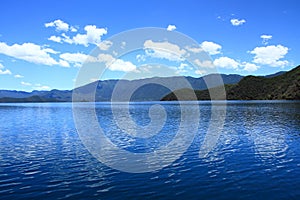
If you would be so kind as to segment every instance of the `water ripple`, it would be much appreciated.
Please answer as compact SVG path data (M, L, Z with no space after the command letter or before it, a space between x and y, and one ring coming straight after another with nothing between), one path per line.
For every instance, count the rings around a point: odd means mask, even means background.
M0 116L2 120L0 127L0 199L130 199L142 198L149 199L234 199L238 197L242 199L252 199L256 197L275 199L297 199L300 195L299 191L300 181L300 122L299 114L300 104L282 103L272 104L266 103L254 104L229 103L224 128L216 146L205 158L199 158L198 153L208 127L209 119L210 104L200 104L201 118L200 127L192 145L182 157L160 171L142 174L132 174L120 172L104 165L91 156L82 144L77 134L74 126L70 104L32 104L6 106L0 105ZM106 133L121 147L125 148L137 145L135 151L152 151L158 147L170 141L174 135L176 120L158 136L145 145L125 135L114 134L117 128L112 126L109 115L103 123L111 132ZM105 113L105 105L99 103L98 108ZM134 114L138 121L138 109ZM146 123L145 115L140 123Z

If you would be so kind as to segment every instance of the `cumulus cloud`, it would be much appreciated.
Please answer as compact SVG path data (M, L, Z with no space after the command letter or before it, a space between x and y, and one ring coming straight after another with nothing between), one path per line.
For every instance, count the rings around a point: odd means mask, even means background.
M167 29L168 31L172 31L176 30L176 26L174 25L168 25Z
M238 20L240 19L234 19L236 18L230 20L230 21L233 26L239 26L245 23L247 21L243 19Z
M216 67L224 68L229 69L238 69L239 65L239 63L233 59L228 57L221 57L216 59L215 59L213 63Z
M77 28L73 26L71 26L67 23L59 19L55 20L51 22L47 23L44 24L46 28L50 27L54 27L56 31L61 31L66 32L70 31L73 32L77 32Z
M62 41L70 44L74 43L72 39L64 33L61 34L62 37L59 37Z
M22 81L21 84L22 85L28 87L30 87L34 90L41 90L43 91L52 89L49 87L50 86L40 84L38 83L36 84Z
M180 63L180 64L176 69L176 73L175 71L176 74L185 73L189 71L187 70L189 67L189 65L185 63Z
M111 41L107 40L104 41L100 43L99 42L98 48L99 46L99 49L104 51L109 49L113 44Z
M12 74L10 70L6 69L3 68L5 68L0 62L0 75L8 75Z
M27 61L32 63L52 66L53 65L60 65L60 63L58 62L50 56L50 53L53 54L59 53L49 48L45 48L38 45L32 43L14 44L10 46L3 42L0 42L0 53L19 59Z
M213 42L205 41L200 44L202 45L200 45L203 50L207 52L211 55L214 55L222 53L220 51L222 47L220 47L222 46Z
M198 53L204 50L200 47L193 47L187 46L184 48L193 53Z
M76 28L72 26L70 28L71 33L72 32L77 32L78 31L77 28Z
M105 28L98 28L94 25L86 25L84 29L86 32L86 34L77 34L77 35L73 37L73 42L76 44L80 44L86 46L88 46L88 44L96 44L96 45L100 43L101 41L101 37L106 34L107 34L107 29Z
M256 71L261 67L259 66L258 66L252 63L245 62L241 65L243 66L243 70L245 71L252 72Z
M58 43L62 43L62 38L58 36L53 36L55 35L51 36L48 38L48 40L53 41Z
M198 59L195 59L194 62L196 65L202 68L214 68L214 67L213 63L209 60L206 60L202 61Z
M52 58L50 54L57 54L58 52L52 49L43 47L32 43L14 44L10 46L3 42L0 42L0 53L18 59L24 60L33 63L37 64L41 64L50 66L55 65L59 65L63 64L62 62L58 62L53 58Z
M66 67L70 66L69 65L69 63L74 64L75 67L81 67L81 65L85 62L96 62L97 60L96 58L82 53L64 53L60 55L61 61L59 62L65 62Z
M76 44L83 45L87 47L89 44L102 45L100 48L109 48L112 44L108 42L104 42L103 44L100 44L101 40L101 37L106 34L107 34L107 29L105 28L98 28L94 25L88 25L83 29L87 32L84 34L77 34L73 37L71 37L67 35L64 33L61 34L61 36L52 36L48 38L48 40L60 43L64 42L70 44Z
M123 71L125 72L134 71L136 70L136 66L132 63L128 61L125 61L121 59L116 59L112 64L107 67L112 71Z
M24 78L24 76L17 74L13 76L16 78Z
M31 86L32 84L31 83L22 81L21 84L24 86Z
M68 31L70 27L69 24L66 23L59 19L48 23L45 23L45 27L53 27L58 31L62 31L66 32Z
M70 67L69 63L65 60L60 59L58 63L59 63L60 66L65 67Z
M33 87L34 90L42 90L42 91L46 90L50 90L50 87L45 85L37 84L36 83Z
M262 44L267 45L269 40L272 39L272 35L262 35L260 36L262 40Z
M105 66L112 71L121 71L125 72L136 71L137 69L136 65L129 61L125 61L121 59L114 58L111 54L99 54L97 57L97 62L101 62L105 63Z
M166 59L172 61L176 61L178 62L184 60L183 56L187 53L186 52L185 50L180 48L178 45L167 42L155 42L151 40L146 40L144 44L144 48L147 56L148 56L156 58Z
M250 52L250 53L255 55L253 61L254 63L264 65L268 65L274 67L283 67L289 64L290 63L286 60L280 60L287 54L289 49L287 47L280 45L270 45L272 46L258 47L257 47Z

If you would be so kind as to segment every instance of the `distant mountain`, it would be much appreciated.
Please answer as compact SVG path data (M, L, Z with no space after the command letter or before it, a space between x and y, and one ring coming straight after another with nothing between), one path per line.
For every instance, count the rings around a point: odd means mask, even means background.
M134 88L138 88L131 96L130 101L158 101L166 95L171 92L168 88L157 83L159 83L172 85L175 88L180 89L183 87L180 83L183 77L177 76L179 77L157 77L135 80L111 80L97 81L72 90L60 90L42 91L24 92L20 91L0 90L0 102L22 102L39 101L36 97L40 97L40 102L48 101L68 102L72 101L72 92L75 92L79 97L76 101L91 101L94 97L96 101L110 101L117 83L120 89L118 94L114 94L117 98L113 99L116 101L127 101L128 99L124 97ZM190 77L185 77L183 78L189 82L193 89L198 90L202 90L207 88L205 80L214 80L220 76L223 80L225 84L234 84L240 81L244 77L236 74L231 75L219 74L211 74L206 76L198 78ZM210 87L213 87L219 86L217 84Z
M34 91L30 92L7 90L0 90L0 102L68 102L72 101L72 93L78 94L76 101L111 101L114 94L114 101L127 101L130 97L129 101L148 101L171 100L177 100L172 91L163 85L172 85L173 89L178 90L186 100L190 100L195 89L198 100L210 100L209 90L207 88L206 81L213 82L221 76L226 87L226 93L227 99L299 99L299 67L287 72L280 72L265 76L250 76L244 77L240 75L234 74L227 75L223 74L211 74L199 78L189 77L157 77L135 80L111 80L97 81L72 90ZM185 89L181 81L183 78L189 82L193 90ZM217 84L213 84L209 86L220 93L222 88ZM223 99L225 95L221 94L214 99ZM119 91L114 90L118 84ZM129 94L132 90L136 92ZM126 95L130 95L127 99Z
M264 76L266 78L272 78L283 74L287 72L288 71L279 71L279 72L272 74Z
M33 96L42 96L49 92L50 91L39 91L35 90L31 92L20 91L12 90L0 90L0 98L6 97L15 98L25 98Z
M31 97L23 98L18 98L8 97L4 97L0 98L0 103L25 103L29 102L27 103L43 102L60 102L56 99L45 98L38 96L29 96Z
M281 72L268 76L247 76L243 78L236 84L229 84L225 85L226 95L227 100L277 100L281 99L294 100L300 100L300 66L299 66L287 72ZM175 93L181 97L181 100L191 100L193 93L196 94L198 100L210 100L209 90L197 90L193 91L188 89L179 89L181 90L174 91L163 97L161 100L168 101L177 100ZM225 99L224 95L222 95L222 87L216 87L212 89L217 94L221 94L214 99Z
M130 101L158 101L166 95L171 92L167 87L161 85L171 85L175 88L179 89L183 88L181 82L183 77L177 76L179 77L157 77L135 80L112 80L100 81L94 82L84 86L74 89L74 92L78 93L80 97L77 101L89 101L94 97L91 96L96 88L95 101L109 101L112 99L112 95L117 83L120 90L118 94L113 94L118 97L114 101L127 101L126 94L129 94L133 88L138 88L130 97ZM215 74L211 74L206 76L198 78L190 77L184 77L184 79L188 81L193 89L198 90L202 90L207 88L205 81L209 79L213 80L221 76L225 84L232 84L236 83L241 80L244 76L236 75ZM212 87L218 86L217 83L216 85L212 85Z

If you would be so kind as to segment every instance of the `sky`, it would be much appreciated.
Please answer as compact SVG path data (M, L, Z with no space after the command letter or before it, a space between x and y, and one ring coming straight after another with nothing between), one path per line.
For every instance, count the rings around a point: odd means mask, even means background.
M0 89L30 91L35 90L72 89L77 76L84 63L95 48L99 48L105 51L111 47L113 42L109 39L125 31L148 27L157 27L173 33L181 33L197 42L200 48L210 56L210 62L205 67L215 66L217 73L249 75L264 75L292 69L300 64L300 40L299 33L300 3L296 0L277 0L250 0L239 1L231 0L186 0L118 1L114 0L106 1L51 0L47 1L29 0L25 1L3 0L0 4ZM208 73L204 66L203 62L197 62L202 68L191 68L184 60L176 58L168 53L159 51L155 47L169 47L175 51L178 47L179 57L189 51L167 41L156 41L149 38L141 49L125 56L102 54L101 60L97 56L97 62L102 62L108 67L106 75L94 78L105 79L119 78L129 72L136 73L135 78L143 78L146 71L160 64L171 66L176 75L180 75L200 77ZM124 42L118 46L129 45L128 41ZM155 65L149 66L153 61Z

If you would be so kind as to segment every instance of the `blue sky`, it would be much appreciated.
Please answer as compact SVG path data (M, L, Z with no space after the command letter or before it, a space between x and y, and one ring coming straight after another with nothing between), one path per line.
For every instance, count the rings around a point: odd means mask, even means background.
M0 24L0 89L21 90L29 91L36 90L67 89L73 88L74 81L81 66L87 55L102 41L108 40L111 36L127 30L145 27L158 27L180 32L196 40L200 46L204 50L211 56L212 62L220 73L250 75L262 75L274 73L278 71L291 69L300 64L299 33L300 4L297 0L273 1L252 1L210 0L204 1L198 0L170 1L87 1L36 1L31 0L23 1L1 1ZM115 69L116 74L120 71L128 71L140 66L136 56L128 56L127 60L120 60L123 67ZM201 76L205 74L205 70L198 70L198 72L185 73L181 75ZM171 63L180 70L184 69L185 65L179 62ZM112 73L108 78L119 78Z

